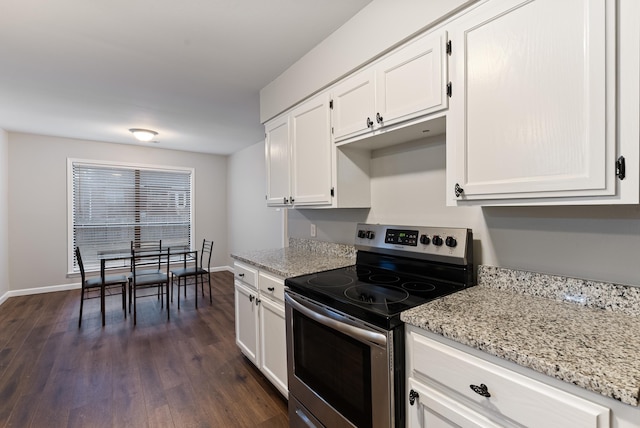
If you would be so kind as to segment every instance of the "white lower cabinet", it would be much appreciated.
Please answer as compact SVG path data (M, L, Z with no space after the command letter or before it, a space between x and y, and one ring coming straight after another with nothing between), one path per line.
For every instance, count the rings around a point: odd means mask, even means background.
M243 354L262 371L266 378L286 397L288 396L286 346L284 296L284 279L260 271L240 262L234 262L235 280L235 289L236 342Z
M256 305L257 299L257 292L251 289L238 281L235 281L235 300L236 342L244 354L258 367L260 363L258 349L259 344L258 327L259 327L258 308Z
M260 368L265 375L286 398L288 395L286 341L284 295L284 279L259 271L258 281L260 296L259 304L260 338Z
M623 425L612 425L612 413L610 407L590 401L452 347L428 337L410 326L407 330L407 418L409 427L523 427L604 428Z

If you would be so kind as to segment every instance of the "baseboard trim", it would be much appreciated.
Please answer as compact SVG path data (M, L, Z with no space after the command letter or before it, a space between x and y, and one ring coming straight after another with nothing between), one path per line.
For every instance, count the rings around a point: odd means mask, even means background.
M80 289L80 283L72 283L70 284L54 285L48 286L25 289L8 291L0 297L0 305L1 305L10 298L13 297L47 293ZM228 271L233 272L233 269L229 266L219 266L210 268L210 272L217 272Z

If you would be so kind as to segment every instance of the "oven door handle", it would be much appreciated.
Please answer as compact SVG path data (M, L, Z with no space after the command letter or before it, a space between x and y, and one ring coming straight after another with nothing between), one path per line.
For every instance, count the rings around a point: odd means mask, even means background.
M387 345L387 337L383 334L355 325L351 324L347 318L327 309L321 308L317 308L311 309L291 295L285 292L285 301L292 306L292 308L323 325L332 328L358 340L362 342L371 342L383 347Z

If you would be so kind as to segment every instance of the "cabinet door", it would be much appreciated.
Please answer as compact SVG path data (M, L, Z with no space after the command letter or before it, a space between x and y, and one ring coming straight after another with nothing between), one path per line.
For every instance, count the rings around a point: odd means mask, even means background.
M446 82L445 84L447 62L445 58L446 32L438 32L421 38L409 44L376 65L376 122L386 125L390 125L440 110L447 107Z
M259 342L259 328L258 307L256 304L258 294L236 280L235 285L235 317L236 343L244 354L259 368L260 362L258 350Z
M283 304L275 302L268 298L262 297L260 303L260 330L262 333L260 358L261 356L261 370L265 375L278 389L286 398L288 395L286 341L285 324L285 310Z
M489 420L487 417L476 412L461 404L458 400L452 398L409 377L408 384L407 427L412 428L453 428L457 427L480 428L497 428L503 426Z
M331 204L331 149L329 96L327 92L306 102L292 111L290 115L292 140L292 192L294 205Z
M367 69L348 78L336 86L331 92L331 98L333 103L332 116L331 114L334 141L339 141L372 131L375 123L375 74L373 69Z
M272 206L280 206L287 205L291 194L290 185L290 140L289 117L290 116L286 115L275 119L265 125L266 138L265 143L265 149L267 181L267 205Z
M614 79L615 29L614 2L605 0L501 0L483 3L452 23L448 30L453 45L451 73L453 86L447 125L447 167L451 167L447 190L450 198L459 200L610 195L615 193L615 83Z

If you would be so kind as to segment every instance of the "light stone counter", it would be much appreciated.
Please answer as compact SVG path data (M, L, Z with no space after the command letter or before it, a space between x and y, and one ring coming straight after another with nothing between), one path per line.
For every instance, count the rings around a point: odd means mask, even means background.
M404 312L400 318L405 322L472 347L633 406L639 406L640 376L640 364L636 355L640 347L640 288L489 267L480 265L478 275L479 285Z
M230 254L232 258L285 278L348 266L355 264L355 249L351 246L318 241L292 238L289 242L289 247L280 249L271 249L254 251L235 254Z

